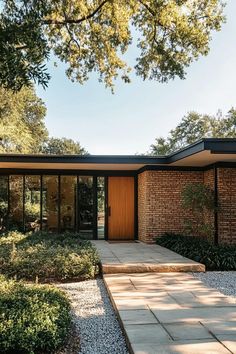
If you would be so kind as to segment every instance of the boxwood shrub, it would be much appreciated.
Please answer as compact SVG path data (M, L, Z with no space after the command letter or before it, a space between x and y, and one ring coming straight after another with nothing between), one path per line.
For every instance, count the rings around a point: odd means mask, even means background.
M52 353L58 348L62 346L66 340L71 324L70 304L67 298L63 292L50 286L42 285L27 285L0 277L0 343L1 353L17 354Z
M14 231L1 236L0 239L0 273L10 277L14 277L18 279L31 280L39 279L40 282L50 281L59 280L57 281L68 280L81 280L93 278L98 272L98 268L99 258L96 250L89 241L81 240L77 234L69 233L60 234L40 233L35 233L23 234Z
M236 270L236 246L224 245L214 245L205 239L203 238L168 233L156 239L156 243L171 250L195 261L205 264L207 270L216 270L229 271Z

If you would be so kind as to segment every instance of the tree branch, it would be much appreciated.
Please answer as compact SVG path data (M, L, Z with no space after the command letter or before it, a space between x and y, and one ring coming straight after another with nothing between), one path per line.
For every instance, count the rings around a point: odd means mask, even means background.
M49 20L44 20L43 23L47 25L53 24L58 25L73 24L77 24L89 19L95 16L109 0L103 0L102 2L93 12L86 16L82 17L78 19L70 19L70 18L63 20L55 20L47 19Z

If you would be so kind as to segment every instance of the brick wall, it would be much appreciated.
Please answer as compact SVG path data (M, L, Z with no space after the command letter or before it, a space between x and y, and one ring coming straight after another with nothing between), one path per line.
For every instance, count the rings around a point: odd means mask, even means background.
M145 171L138 176L138 215L139 235L139 239L145 242L151 243L154 242L155 237L159 236L166 232L173 232L177 233L183 231L184 223L184 219L193 217L191 214L182 208L181 203L181 193L184 186L188 183L198 183L204 181L204 174L200 171Z
M215 191L215 172L213 168L203 172L203 180L204 184L208 186L213 191ZM211 236L209 237L213 243L214 240L215 226L215 217L214 212L210 211L206 211L203 216L204 223L208 224L212 230Z
M236 243L236 168L218 168L218 196L219 206L218 221L218 225L219 243L227 243L229 244Z
M166 232L181 233L184 229L184 219L191 219L194 223L194 218L192 214L182 208L181 203L181 192L184 186L189 183L204 183L214 190L215 188L215 173L213 168L203 172L199 171L146 171L140 174L138 178L138 213L139 239L145 242L152 243L156 237L161 235ZM218 201L220 209L218 215L218 227L219 243L236 244L236 168L218 168L217 182L218 186ZM208 212L203 215L204 222L212 226L212 240L214 236L214 213Z

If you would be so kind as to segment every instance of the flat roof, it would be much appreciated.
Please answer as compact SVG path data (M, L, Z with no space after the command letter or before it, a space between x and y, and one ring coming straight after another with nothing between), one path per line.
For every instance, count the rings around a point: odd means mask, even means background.
M0 169L45 169L102 170L138 170L146 166L171 166L202 167L219 162L236 162L236 138L204 138L176 152L163 156L129 155L56 155L34 154L12 154L6 153L0 154Z

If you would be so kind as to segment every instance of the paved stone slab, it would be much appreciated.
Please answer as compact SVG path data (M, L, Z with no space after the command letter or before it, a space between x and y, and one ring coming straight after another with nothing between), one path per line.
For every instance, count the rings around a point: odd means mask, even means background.
M125 325L125 330L129 339L130 344L136 343L134 344L154 343L158 345L161 343L169 343L171 342L171 338L168 334L163 328L160 324L144 324L140 325L139 324L135 325Z
M119 311L120 318L125 326L127 325L148 324L157 324L158 322L156 318L149 309L145 309L147 310L135 310L137 311L132 310L128 311L130 310Z
M183 323L178 323L174 324L165 324L163 325L164 327L168 332L171 336L173 340L193 340L201 339L199 340L206 339L214 339L214 338L206 328L200 323L187 323L189 324Z
M168 343L153 344L155 343L143 344L136 344L132 345L133 354L230 354L230 351L225 348L225 347L215 340L211 340L207 339L208 340L196 341L185 341Z
M233 353L236 353L236 339L235 334L233 335L218 335L216 336L218 340L222 343L223 343L223 345Z
M193 308L185 308L166 310L153 310L154 315L158 318L159 321L163 323L184 322L196 322L203 321L207 322L208 321L236 321L236 307L228 307L223 307L219 308L215 307Z
M104 280L130 346L131 353L138 354L215 354L236 353L236 313L235 298L226 296L213 289L208 288L200 281L195 279L192 275L183 273L138 273L133 274L112 274L104 275Z
M236 339L236 322L232 321L233 322L216 321L218 322L209 322L209 319L208 322L206 322L202 321L202 323L205 327L216 335L234 335Z
M134 243L109 243L106 241L98 240L92 242L99 252L101 260L103 274L132 273L161 272L161 273L165 272L200 272L205 271L205 266L186 258L158 245L148 245L140 242Z

